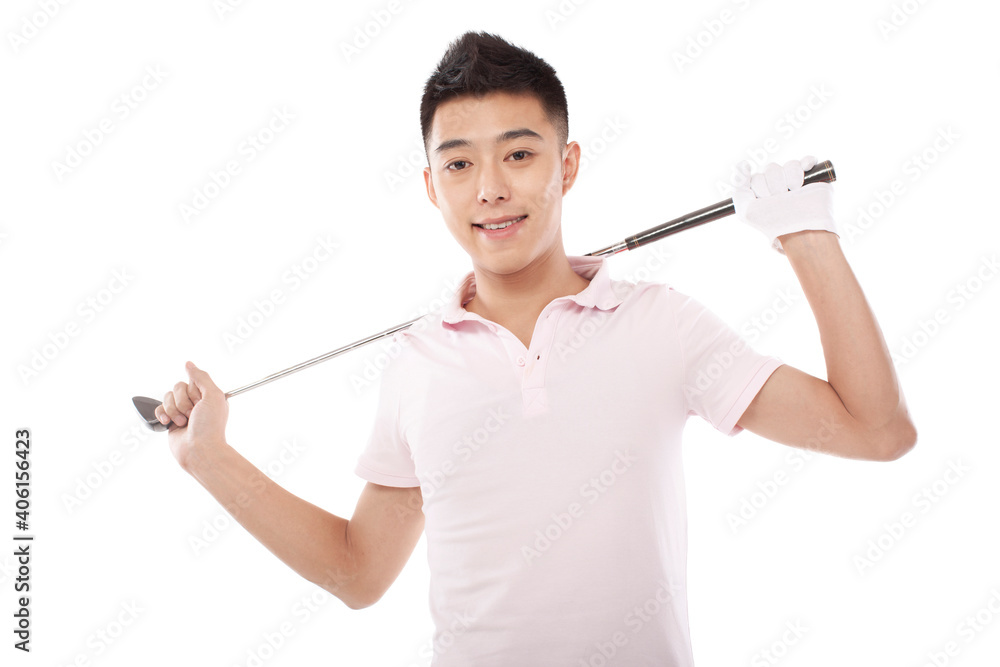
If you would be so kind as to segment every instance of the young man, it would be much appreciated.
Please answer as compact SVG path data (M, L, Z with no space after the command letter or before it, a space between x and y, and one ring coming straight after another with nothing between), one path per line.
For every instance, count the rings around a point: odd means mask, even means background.
M237 520L284 562L355 609L375 603L393 582L426 529L435 633L435 665L692 665L686 594L686 519L680 436L687 416L698 414L728 436L746 429L777 442L857 459L891 461L912 448L916 437L880 329L839 247L831 212L832 190L828 184L801 186L811 158L767 167L734 193L739 217L768 235L775 249L787 256L817 317L829 379L823 381L750 349L733 330L696 301L663 284L611 281L604 258L567 257L561 241L561 201L576 179L581 147L568 139L566 98L553 69L539 58L493 35L469 32L452 44L426 85L420 113L429 165L424 171L427 194L474 265L451 304L399 334L403 351L382 376L376 423L355 471L368 482L350 521L323 511L267 480L225 441L226 400L207 374L188 362L189 383L178 383L157 413L176 423L169 436L173 455L226 507L241 499Z

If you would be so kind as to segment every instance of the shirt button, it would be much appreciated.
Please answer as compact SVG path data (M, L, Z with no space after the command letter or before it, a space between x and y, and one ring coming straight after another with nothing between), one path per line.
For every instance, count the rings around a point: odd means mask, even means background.
M525 365L525 361L524 357L518 357L517 361L517 365L522 367Z

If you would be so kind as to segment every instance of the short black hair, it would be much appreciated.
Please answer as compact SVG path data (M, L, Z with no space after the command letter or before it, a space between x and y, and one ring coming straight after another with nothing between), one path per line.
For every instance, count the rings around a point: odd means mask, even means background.
M534 95L539 101L548 119L555 126L560 149L568 141L568 109L565 91L553 67L530 51L514 45L494 33L468 31L452 42L425 85L420 108L421 129L426 152L435 111L441 103L463 95L483 96L493 92L526 93Z

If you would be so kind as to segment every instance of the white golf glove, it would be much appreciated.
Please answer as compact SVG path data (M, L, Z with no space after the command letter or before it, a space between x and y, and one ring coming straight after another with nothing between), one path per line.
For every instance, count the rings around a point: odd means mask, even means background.
M839 235L833 213L833 185L827 182L815 183L803 186L804 173L816 165L816 159L810 155L798 160L793 160L781 165L770 163L760 173L750 174L751 166L749 162L743 161L735 167L742 178L740 186L733 189L732 197L737 218L765 234L771 241L772 247L780 253L785 253L777 236L805 230L824 230Z

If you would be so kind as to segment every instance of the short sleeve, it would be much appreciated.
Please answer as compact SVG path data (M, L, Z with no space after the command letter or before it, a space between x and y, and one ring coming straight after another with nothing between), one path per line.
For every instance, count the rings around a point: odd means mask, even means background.
M399 420L402 389L395 364L391 364L383 371L380 381L378 402L374 424L367 443L357 462L355 473L367 481L386 486L397 487L414 487L419 485L409 447L402 435L402 431Z
M691 297L668 288L673 302L677 328L684 363L683 376L683 388L688 414L697 414L727 436L733 436L744 430L736 423L770 375L783 363L779 358L758 353L739 333L699 302Z

